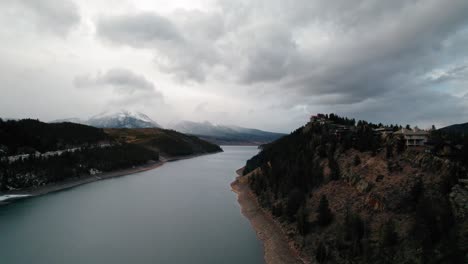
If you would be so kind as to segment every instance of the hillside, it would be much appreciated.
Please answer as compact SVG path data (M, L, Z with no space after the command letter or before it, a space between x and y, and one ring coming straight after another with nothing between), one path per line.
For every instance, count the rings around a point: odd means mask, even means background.
M313 263L463 263L468 258L468 191L462 182L467 179L466 161L441 155L436 151L431 153L423 147L406 147L402 137L395 135L381 135L374 132L375 125L361 121L356 124L334 116L325 122L311 122L288 135L264 147L260 153L247 162L242 178L254 193L261 207L271 213L303 257Z
M155 128L142 128L140 129L105 129L105 132L109 134L113 138L122 143L128 143L140 145L158 152L163 156L168 157L189 155L222 151L219 146L205 141L193 136L184 134L171 130Z
M192 136L186 135L171 130L155 129L102 129L84 125L71 123L45 123L35 120L4 121L0 120L0 192L12 192L26 189L30 190L66 181L80 181L101 173L132 168L136 166L154 166L167 159L172 159L186 156L217 152L222 151L220 147Z
M264 131L261 130L232 126L215 125L208 122L198 123L196 122L184 121L172 126L172 129L185 133L198 136L198 137L216 144L229 145L259 145L271 142L285 135L284 134Z
M468 123L464 123L462 124L456 124L452 125L439 129L439 130L443 132L454 133L462 133L467 134L468 132Z
M41 122L37 120L27 119L16 121L11 120L7 121L0 120L0 152L3 152L3 155L15 155L36 152L34 151L44 152L53 150L64 149L79 145L94 144L111 140L109 136L101 129L79 124L66 122L64 123L54 123L50 124Z

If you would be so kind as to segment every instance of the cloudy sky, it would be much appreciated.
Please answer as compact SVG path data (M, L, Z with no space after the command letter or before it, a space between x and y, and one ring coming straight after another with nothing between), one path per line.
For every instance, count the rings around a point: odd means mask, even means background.
M359 0L355 1L341 0L235 0L92 0L0 0L0 116L11 118L32 117L47 121L70 117L87 118L105 111L124 109L142 111L163 125L180 120L204 121L253 127L275 131L288 132L303 124L313 112L331 112L376 122L411 124L426 127L432 124L439 126L468 121L468 0Z

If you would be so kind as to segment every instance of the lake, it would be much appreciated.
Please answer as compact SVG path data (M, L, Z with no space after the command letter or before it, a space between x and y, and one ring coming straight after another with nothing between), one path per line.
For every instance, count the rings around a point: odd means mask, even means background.
M230 147L222 147L226 152L168 163L157 169L121 177L95 182L64 191L18 201L5 206L0 206L0 263L32 263L37 264L66 263L70 264L79 263L159 263L264 263L262 247L247 219L242 216L237 200L236 194L231 191L230 184L235 178L235 170L243 166L245 161L257 153L256 147Z

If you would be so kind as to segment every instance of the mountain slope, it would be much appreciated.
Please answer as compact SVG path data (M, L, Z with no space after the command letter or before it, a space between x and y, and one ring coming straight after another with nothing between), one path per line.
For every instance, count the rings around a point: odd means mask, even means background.
M172 130L161 129L157 128L142 128L140 129L105 129L105 132L117 140L122 143L128 143L140 145L152 150L159 152L164 157L169 158L175 156L181 156L198 154L219 152L223 150L219 146L203 140L195 136L186 135Z
M99 128L162 128L159 124L146 115L140 112L134 112L125 110L121 110L117 112L105 112L94 116L88 119L72 118L68 118L55 120L49 123L58 123L67 122L87 125Z
M44 123L37 120L27 119L16 121L11 120L2 122L0 118L0 149L5 149L6 155L14 155L28 153L32 153L36 151L43 152L60 149L64 149L74 146L90 144L96 144L99 142L111 140L109 136L100 129L84 125L66 122L62 123Z
M456 124L452 125L439 129L441 131L451 133L468 133L468 123L465 123L461 124Z
M66 123L64 122L79 124L87 125L87 120L84 120L80 118L65 118L63 119L59 119L51 121L50 123Z
M102 128L155 128L153 127L160 128L161 126L146 115L142 113L138 112L133 112L122 110L123 111L112 113L105 113L92 117L86 123L92 126Z
M375 134L370 123L360 121L355 126L329 120L325 124L309 123L290 134L264 147L262 151L247 162L243 176L237 180L237 184L243 183L249 186L261 206L272 214L282 227L284 232L310 263L465 263L468 250L468 210L466 206L468 190L463 184L467 176L467 166L442 156L430 153L420 148L406 148L404 139L397 136L380 136Z
M285 135L283 134L270 132L254 129L232 126L214 125L208 122L198 123L197 122L183 121L171 127L174 129L181 132L198 136L208 141L219 144L242 144L257 145L271 142Z
M55 183L60 183L64 181L80 181L89 179L93 180L96 173L109 172L133 168L137 166L150 167L161 161L201 154L213 153L222 151L220 147L193 136L187 135L174 131L155 128L137 129L103 129L90 126L66 122L62 123L45 123L35 120L4 121L0 118L0 193L26 189L33 190Z

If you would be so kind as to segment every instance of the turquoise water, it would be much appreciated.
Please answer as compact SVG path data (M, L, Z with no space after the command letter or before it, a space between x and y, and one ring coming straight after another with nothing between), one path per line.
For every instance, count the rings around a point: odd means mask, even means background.
M26 199L0 207L0 264L17 263L70 263L200 263L263 263L262 247L248 221L241 215L236 196L231 190L229 185L235 177L235 170L243 165L247 159L253 156L258 151L253 147L222 147L226 152L168 163L157 169L127 176L92 183L68 190L39 197Z

